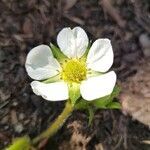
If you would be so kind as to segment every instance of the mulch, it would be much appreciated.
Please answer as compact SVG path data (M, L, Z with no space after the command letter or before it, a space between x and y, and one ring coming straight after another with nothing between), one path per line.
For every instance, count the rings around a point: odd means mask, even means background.
M34 47L40 44L56 43L56 37L58 32L64 27L69 26L69 27L80 26L84 28L87 32L89 37L93 41L98 38L107 38L111 39L115 56L113 68L117 73L119 82L124 82L128 77L133 76L139 70L134 67L138 62L145 58L147 54L144 50L143 43L141 43L141 36L145 35L147 38L150 34L150 22L149 15L150 5L149 0L127 0L71 0L73 1L65 0L29 0L22 1L18 0L1 0L0 3L0 149L9 144L13 138L26 134L28 134L32 137L38 134L46 128L48 124L54 120L64 107L64 102L52 102L46 101L39 97L33 94L30 85L31 80L27 75L24 66L27 53ZM150 139L150 133L148 127L134 120L130 117L122 114L121 110L99 110L94 117L94 121L90 127L88 125L88 117L86 113L81 111L75 112L73 114L67 121L61 130L50 140L48 149L58 149L63 150L67 148L80 150L84 149L91 150L101 150L101 148L108 150L122 150L126 149L133 150L144 150L148 149L148 145L141 144L140 140ZM73 138L80 136L84 139L82 142L77 141L77 138Z

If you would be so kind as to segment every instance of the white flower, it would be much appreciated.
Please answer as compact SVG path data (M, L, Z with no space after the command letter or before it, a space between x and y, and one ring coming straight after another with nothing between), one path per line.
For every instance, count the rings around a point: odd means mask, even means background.
M110 40L106 39L99 39L94 42L89 51L87 55L86 59L82 59L88 47L89 41L87 35L83 29L79 27L75 27L74 29L69 28L65 28L60 31L57 37L57 43L62 53L67 56L67 60L63 63L59 63L57 59L54 57L52 52L49 46L45 45L41 45L34 48L28 53L25 66L28 74L31 78L37 80L41 80L50 79L50 83L46 83L38 81L33 81L31 84L34 94L41 95L44 99L54 101L65 100L69 98L69 90L70 84L74 85L75 82L78 85L81 96L86 100L90 101L111 94L115 85L116 81L116 75L114 71L109 71L111 72L106 73L113 64L113 52Z

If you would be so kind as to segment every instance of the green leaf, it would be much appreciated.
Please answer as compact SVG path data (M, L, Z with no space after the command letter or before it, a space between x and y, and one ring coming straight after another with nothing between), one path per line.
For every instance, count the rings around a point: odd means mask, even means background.
M25 137L17 138L15 139L11 145L7 148L4 150L30 150L30 138L27 136L23 136Z
M94 111L92 107L89 107L88 110L89 114L89 118L88 125L90 126L94 117Z
M80 84L76 83L70 83L69 85L68 83L69 93L69 97L71 100L71 102L74 106L77 100L80 96L80 87L79 89Z
M113 102L109 104L108 103L107 108L114 109L120 109L121 108L121 104L118 102Z
M59 48L51 43L50 42L50 46L53 54L56 59L60 62L64 62L66 58L67 59L68 59L67 56L66 56L61 52Z

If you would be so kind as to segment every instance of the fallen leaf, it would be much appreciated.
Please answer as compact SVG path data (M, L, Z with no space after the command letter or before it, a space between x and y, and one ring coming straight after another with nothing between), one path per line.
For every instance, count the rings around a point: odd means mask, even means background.
M137 92L136 95L128 92L129 93L122 93L121 95L122 105L123 111L126 115L127 112L129 114L135 119L146 125L150 126L150 100L149 98L145 98L143 95L139 95Z
M146 59L146 60L139 64L137 66L138 69L136 74L132 77L128 78L124 83L121 83L122 91L119 98L120 98L122 105L122 110L124 114L128 114L132 116L135 119L144 124L149 126L150 128L150 60Z

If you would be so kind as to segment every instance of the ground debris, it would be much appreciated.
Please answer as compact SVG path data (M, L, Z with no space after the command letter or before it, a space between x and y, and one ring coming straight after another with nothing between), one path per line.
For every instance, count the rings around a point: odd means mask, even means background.
M100 2L100 3L102 6L105 12L106 11L113 19L114 20L115 20L119 26L124 28L126 24L126 21L122 19L122 18L119 14L119 12L115 9L111 3L111 1L109 0L103 0L101 1Z
M150 61L148 60L146 60L140 64L140 68L138 65L138 70L136 74L132 77L131 77L125 82L121 84L122 88L122 92L120 96L122 107L123 112L129 114L135 119L150 127L150 88Z
M24 66L27 53L34 47L43 44L56 43L56 37L58 32L64 27L70 27L81 26L87 31L89 38L92 42L98 38L109 38L112 42L114 53L114 62L113 69L117 74L118 78L123 82L127 77L134 76L139 69L134 67L139 61L147 56L145 50L148 48L142 47L147 44L140 40L143 34L147 36L144 42L148 39L149 33L149 5L148 0L131 0L129 1L123 0L45 0L41 1L37 0L26 0L22 1L18 0L1 0L0 5L0 149L3 149L14 137L21 136L24 134L28 134L34 137L45 129L51 121L57 117L64 106L64 102L58 102L54 103L49 101L45 101L40 97L33 94L30 85L31 80L27 75ZM126 149L141 150L140 141L150 138L148 128L140 123L132 120L129 116L124 116L120 111L100 110L95 115L91 127L88 126L88 117L85 112L75 112L59 132L52 139L52 143L48 149L70 149L71 145L75 146L76 144L88 150L99 149L102 147L109 150L117 147L117 148L122 150ZM145 78L144 85L142 80L137 84L141 86L142 95L149 97L149 88L144 88L146 79L150 76L143 74L138 76L139 80ZM139 90L136 83L129 89L133 89L137 94ZM100 4L98 2L108 3L108 6ZM68 127L67 124L74 125L78 128L72 127ZM82 142L82 143L79 142L78 135Z

